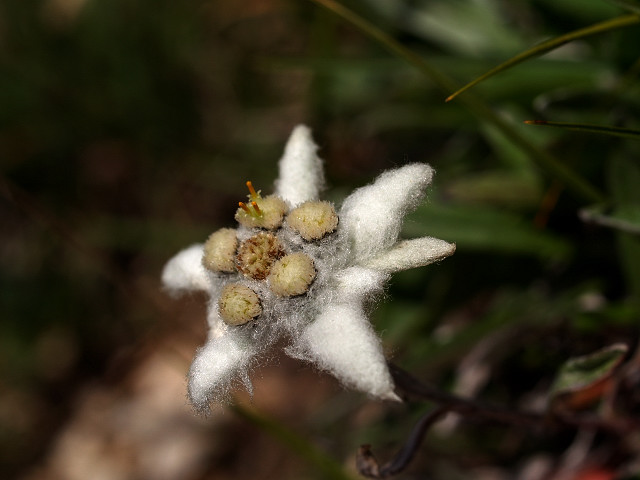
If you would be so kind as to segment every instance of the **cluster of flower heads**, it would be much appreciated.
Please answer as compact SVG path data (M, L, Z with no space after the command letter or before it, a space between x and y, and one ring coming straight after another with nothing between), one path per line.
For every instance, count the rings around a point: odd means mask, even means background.
M237 229L223 228L211 234L205 243L194 245L180 252L166 264L162 277L164 285L172 292L203 290L209 293L208 323L209 331L207 343L198 350L189 373L189 398L196 408L206 410L211 401L225 401L233 382L239 380L251 391L248 372L280 337L289 338L290 344L285 351L291 356L309 361L336 376L343 384L382 399L398 400L380 343L365 314L365 307L380 291L391 273L432 263L453 254L456 246L432 237L397 241L404 215L421 201L434 173L427 164L411 164L382 174L372 185L358 189L344 201L339 211L330 203L318 199L324 184L322 164L308 128L300 125L294 129L279 165L280 169L274 195L264 197L248 182L249 193L248 202L240 202L235 216Z
M240 242L237 229L223 228L213 233L204 244L202 262L204 267L214 273L241 274L240 278L251 281L249 286L239 282L227 283L218 297L218 312L224 323L234 326L243 325L258 318L263 312L262 305L266 299L261 300L257 291L250 287L257 281L267 282L259 290L267 289L277 297L292 297L306 294L316 277L315 261L311 255L296 247L294 242L277 233L285 223L292 235L298 235L307 242L317 242L335 231L338 224L338 217L332 204L321 201L308 201L289 211L284 200L275 195L262 198L250 181L246 183L250 192L248 205L240 201L235 217L240 225L253 234Z

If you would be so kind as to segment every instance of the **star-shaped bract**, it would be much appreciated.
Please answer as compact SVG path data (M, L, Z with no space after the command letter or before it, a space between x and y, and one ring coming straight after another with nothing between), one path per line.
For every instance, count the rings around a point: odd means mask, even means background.
M314 240L305 240L295 226L294 219L288 217L271 233L286 253L308 258L315 269L311 282L302 294L283 296L277 289L269 288L271 278L247 277L243 270L227 272L207 270L203 265L203 244L193 245L180 252L167 263L162 274L163 283L172 292L204 290L211 296L208 311L209 334L206 344L197 352L189 372L189 398L196 408L206 410L210 402L224 399L234 381L240 379L251 392L248 373L272 344L281 337L289 338L290 344L286 351L291 356L306 360L331 373L345 385L381 399L398 400L380 343L366 315L366 304L378 293L393 272L430 264L451 255L455 250L455 245L430 237L398 241L403 217L421 201L434 173L430 165L415 163L382 173L371 185L358 189L345 199L338 213L337 228ZM316 153L317 148L307 127L298 125L291 135L279 164L279 176L275 184L275 195L284 201L285 214L291 216L297 207L318 201L324 182L322 163ZM233 325L221 318L221 296L229 285L237 285L258 299L260 315L243 325ZM258 227L240 226L235 234L241 246L263 232ZM264 213L259 207L240 205L253 216Z

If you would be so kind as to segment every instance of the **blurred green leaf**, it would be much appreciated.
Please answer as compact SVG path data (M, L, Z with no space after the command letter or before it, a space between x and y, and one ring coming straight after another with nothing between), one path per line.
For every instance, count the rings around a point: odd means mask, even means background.
M416 335L420 335L420 331L428 321L429 312L425 305L394 299L394 301L381 303L372 314L377 328L384 333L385 342L391 345L397 345L414 339ZM394 286L397 283L394 277Z
M359 126L369 133L377 134L407 129L417 129L424 130L428 129L441 130L453 128L459 131L475 131L475 126L469 120L467 113L461 109L451 109L443 105L429 106L425 107L413 102L405 104L388 103L369 108L363 116L355 119Z
M607 0L608 2L618 6L626 10L628 10L637 14L640 14L640 1L636 0Z
M331 480L355 480L355 477L347 473L343 467L330 456L320 450L306 439L286 427L280 423L256 412L237 404L231 407L236 414L273 437L283 445L292 451L323 475L321 477Z
M640 167L637 162L631 159L624 153L618 153L608 164L608 177L611 193L616 202L616 213L626 221L630 220L635 224L640 221L636 216L640 207ZM620 263L626 274L631 290L635 294L636 299L640 299L640 237L621 232L618 235L618 240Z
M598 291L585 292L580 301L586 308L571 315L571 322L576 331L584 332L588 331L598 335L605 324L607 328L628 327L636 329L639 315L638 306L624 300L616 302L608 303L606 298L600 292L602 287L598 287ZM589 302L593 302L590 307Z
M598 125L564 122L556 122L540 120L528 120L523 123L530 125L546 126L562 128L574 131L578 131L608 135L626 138L630 138L636 140L640 140L640 130L618 127Z
M448 183L442 191L445 195L459 202L475 204L491 204L513 209L533 206L539 203L542 193L539 183L536 179L529 176L507 172L495 171L488 172L462 177Z
M494 125L504 133L511 141L534 159L539 164L577 193L583 197L599 201L603 200L603 195L585 179L561 162L561 161L529 141L516 129L514 125L495 112L480 98L469 93L459 100L472 112L482 120ZM404 46L379 28L334 0L311 0L353 25L362 32L376 41L393 54L404 60L415 67L440 88L446 92L457 89L456 82L435 68L432 64Z
M396 78L399 82L395 89L410 88L420 92L424 91L423 77L398 56L380 56L376 51L375 56L353 58L293 56L268 56L260 57L255 60L255 68L266 73L277 73L283 70L312 70L317 73L333 75L334 79L347 82L348 93L353 94L352 84L357 77L357 85L369 91L379 92L384 79ZM495 97L506 90L508 95L521 95L530 92L534 94L550 89L564 87L570 83L572 87L599 84L602 80L616 74L609 63L595 59L568 60L555 58L539 58L521 65L518 69L507 70L489 84L482 85L483 91ZM457 58L440 54L430 54L430 63L440 71L445 71L456 77L470 76L479 70L485 70L491 66L487 60L469 59L462 62ZM334 85L334 89L338 92L340 85ZM360 96L363 92L354 92ZM367 84L362 83L368 80Z
M418 208L405 222L404 233L410 237L429 235L444 239L457 244L458 252L466 250L477 250L502 254L520 254L533 255L544 259L565 260L572 254L572 247L567 241L551 233L535 229L532 224L516 215L488 208L456 205L444 205L433 202Z
M572 21L582 21L587 22L597 20L615 15L619 13L617 8L601 0L564 0L560 2L556 0L537 0L536 2Z
M458 54L467 56L488 55L508 55L524 46L521 33L507 22L498 2L492 1L479 2L466 0L443 2L426 2L413 9L411 16L405 21L405 27L414 34L442 45L449 50Z
M541 181L541 174L539 169L528 155L516 146L505 136L503 132L491 125L483 125L481 131L485 139L491 146L497 157L506 168L512 173L528 177L533 181ZM553 131L541 129L523 129L522 135L527 137L530 141L539 145L545 146L551 143L554 137ZM504 111L504 114L516 119L523 114L522 110L515 108Z
M561 406L565 408L579 408L600 398L606 388L606 383L611 377L626 355L629 347L624 344L614 344L587 355L570 359L561 366L551 387L549 395L552 408L557 408Z
M579 215L582 220L588 223L592 223L597 225L614 229L638 236L640 235L640 204L630 204L620 206L611 213L607 213L608 207L602 206L594 206L580 210Z
M472 348L479 340L504 330L512 331L523 342L511 341L501 346L501 353L505 354L510 348L520 348L527 338L521 332L548 327L576 311L576 291L561 292L560 296L552 297L538 289L532 288L528 290L504 290L497 292L489 307L480 315L474 316L466 325L448 325L440 332L430 335L415 335L410 339L411 349L403 363L411 366L427 365L431 368L437 368L445 364L456 363L464 352Z
M622 16L580 29L541 43L517 55L506 61L465 85L449 96L445 101L451 101L460 94L481 82L501 72L511 68L525 61L548 52L571 41L589 36L639 23L640 19L638 15L633 14Z

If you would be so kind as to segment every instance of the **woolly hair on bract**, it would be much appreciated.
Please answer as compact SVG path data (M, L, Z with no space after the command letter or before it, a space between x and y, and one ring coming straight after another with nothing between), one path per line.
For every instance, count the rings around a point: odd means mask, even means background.
M390 400L399 400L393 389L393 383L382 350L381 343L364 312L363 302L381 292L388 275L384 273L360 267L349 267L335 277L334 299L325 310L309 324L287 352L292 356L315 363L322 369L332 374L345 385L360 391L367 392L375 397Z
M318 199L325 185L322 161L317 155L317 147L312 138L310 129L303 125L295 127L286 145L284 153L279 163L279 176L275 183L275 193L292 207L295 207L306 201Z
M170 293L176 296L188 291L207 291L211 286L209 278L202 264L203 248L203 244L194 244L180 252L169 261L164 267L161 278L164 286Z
M240 376L243 380L242 373L247 371L252 357L256 352L246 344L243 338L233 332L227 332L227 334L214 338L210 338L204 346L198 349L188 373L188 394L190 402L199 410L205 411L211 401L225 401L229 396L229 391L233 383ZM252 386L249 381L248 386Z
M391 246L398 238L404 217L409 211L415 209L426 193L426 187L430 184L433 177L433 170L429 165L413 163L381 174L372 185L366 186L355 190L344 202L339 214L343 234L348 236L354 251L354 256L356 261L370 257Z

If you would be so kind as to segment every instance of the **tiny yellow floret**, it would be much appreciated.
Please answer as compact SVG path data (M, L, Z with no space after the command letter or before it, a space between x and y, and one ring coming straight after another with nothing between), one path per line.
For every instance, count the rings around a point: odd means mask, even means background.
M269 230L275 230L281 226L286 209L286 205L284 201L276 196L269 196L263 199L260 195L260 191L256 192L251 182L248 180L247 185L250 193L248 206L245 202L239 202L239 207L235 215L235 219L242 225L249 228L263 228Z
M204 267L213 272L225 272L230 273L235 271L235 256L238 242L236 236L236 230L227 228L223 228L211 234L204 245L202 263Z
M338 223L338 217L332 203L325 201L310 201L302 204L290 212L287 216L287 224L304 239L308 241L318 240L330 233L336 230Z
M307 292L316 275L313 259L301 252L285 255L273 265L268 279L270 288L275 294L283 297L287 297L301 295Z
M219 315L226 324L233 326L237 326L242 325L256 318L262 313L262 309L259 298L255 292L246 286L236 283L225 285L218 301Z

